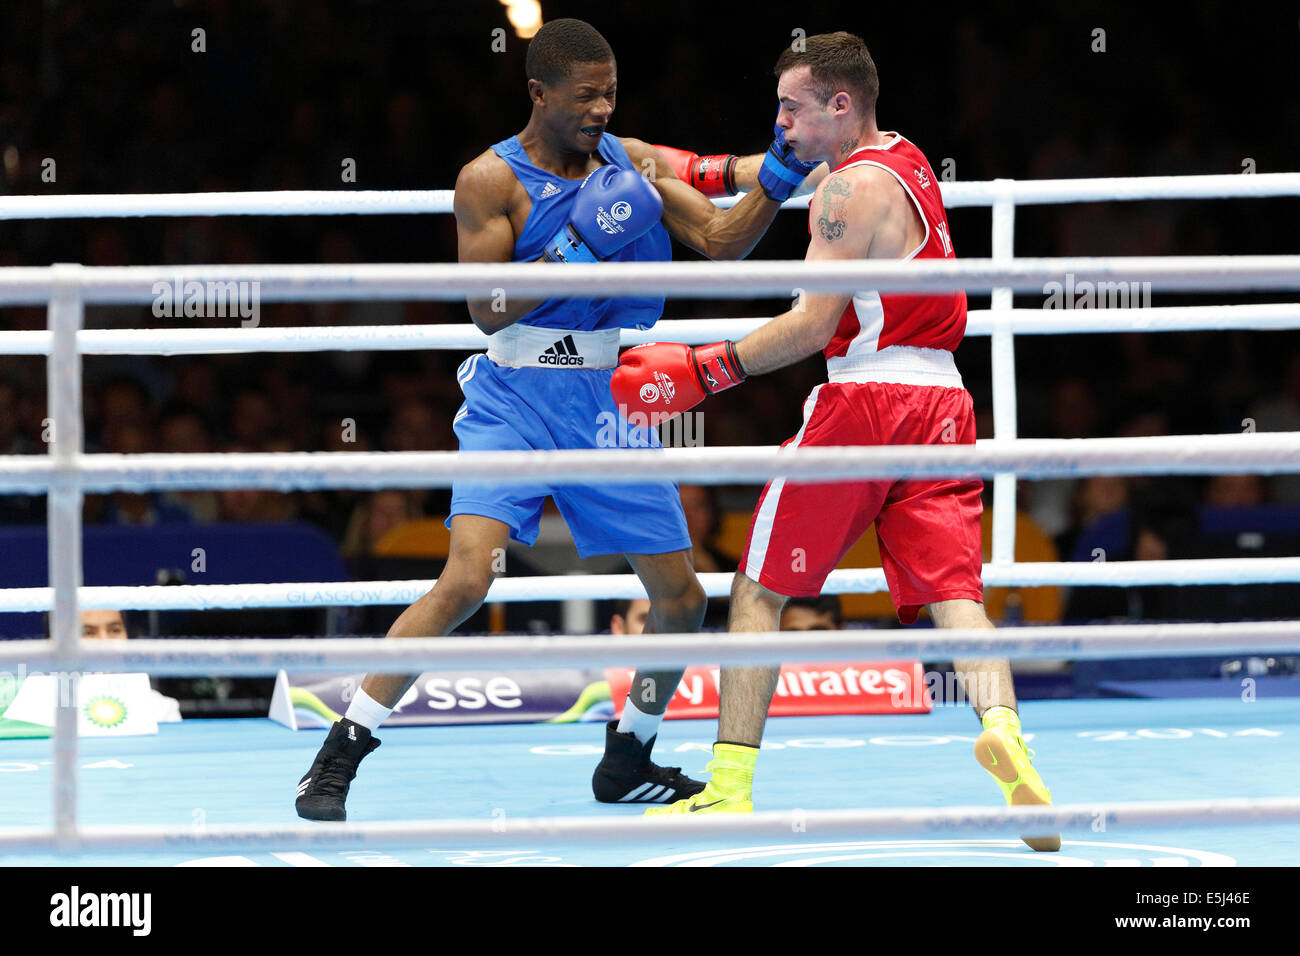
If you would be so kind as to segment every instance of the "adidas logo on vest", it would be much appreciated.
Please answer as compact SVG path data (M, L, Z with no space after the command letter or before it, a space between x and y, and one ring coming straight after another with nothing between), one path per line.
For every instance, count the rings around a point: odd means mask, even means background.
M553 344L538 356L538 361L543 364L548 364L560 366L579 366L584 364L583 356L579 355L572 337L568 335Z
M542 199L546 199L561 193L561 189L553 183L548 181L538 193L537 198Z

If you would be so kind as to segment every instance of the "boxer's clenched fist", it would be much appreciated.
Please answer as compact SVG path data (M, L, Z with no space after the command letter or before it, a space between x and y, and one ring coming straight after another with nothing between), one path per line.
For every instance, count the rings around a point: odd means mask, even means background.
M638 172L607 164L589 174L580 187L572 205L571 221L546 244L544 255L547 260L562 262L594 262L603 260L649 231L662 218L663 204L657 190Z
M692 408L707 396L739 384L746 377L739 363L733 342L726 341L704 346L692 347L676 343L650 343L624 351L611 380L611 393L625 414L640 412L663 421Z

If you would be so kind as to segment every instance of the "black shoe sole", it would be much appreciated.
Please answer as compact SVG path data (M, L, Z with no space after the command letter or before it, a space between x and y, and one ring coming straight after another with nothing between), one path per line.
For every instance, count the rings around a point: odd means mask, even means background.
M323 822L346 822L346 808L314 807L300 803L295 805L298 817L309 820Z

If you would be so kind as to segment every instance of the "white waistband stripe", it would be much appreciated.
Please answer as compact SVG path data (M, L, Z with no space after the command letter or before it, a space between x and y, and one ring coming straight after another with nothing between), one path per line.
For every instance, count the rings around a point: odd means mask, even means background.
M827 359L828 381L835 383L858 383L875 382L926 386L963 387L963 383L954 361L952 353L947 350L906 346L891 346L876 352L865 352Z
M617 365L620 329L585 331L539 328L515 324L490 336L487 354L489 359L499 366L514 367L534 367L554 369L600 369L611 368Z

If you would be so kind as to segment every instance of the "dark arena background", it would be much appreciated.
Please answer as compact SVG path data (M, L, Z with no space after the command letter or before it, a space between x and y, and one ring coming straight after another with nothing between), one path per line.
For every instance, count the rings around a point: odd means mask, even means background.
M524 60L531 19L584 18L604 34L617 58L618 93L609 133L703 153L761 154L772 140L778 53L801 37L843 29L864 37L880 73L879 128L903 133L927 155L941 183L1300 173L1300 6L1215 3L755 4L340 0L115 2L7 0L0 14L0 278L20 267L249 265L457 262L456 218L445 214L51 216L14 210L13 198L272 191L452 190L461 167L529 122ZM450 488L134 490L84 494L83 584L113 587L128 638L380 638L446 565ZM1223 650L1013 658L1012 671L1036 765L1061 805L1284 798L1300 787L1300 639ZM1228 473L1078 476L1015 483L1015 564L1275 559L1282 570L1195 583L986 586L985 609L1004 634L1029 626L1292 622L1300 611L1300 471ZM460 364L478 348L365 349L85 355L81 358L85 453L455 452ZM608 721L622 708L632 668L603 667L594 649L587 667L495 667L424 674L394 715L353 788L350 822L639 815L643 807L601 808L587 786ZM151 677L131 693L174 700L173 721L135 735L103 727L79 743L80 825L298 825L289 793L361 679L303 668ZM1141 316L1118 331L1015 335L1015 439L1159 438L1300 433L1300 305L1269 327L1225 316L1218 326L1155 332ZM908 677L903 705L847 678L840 663L782 677L755 793L759 811L1003 805L969 754L979 730L947 652L881 651L824 658ZM655 843L424 842L123 848L113 862L142 866L201 861L261 866L651 864L1028 865L1044 862L1005 829L963 841L958 835L791 850L802 838L753 834ZM1014 257L1293 256L1300 183L1281 195L1020 204L1014 210ZM1300 860L1296 808L1261 825L1085 829L1065 833L1062 854L1085 866L1291 865ZM41 709L23 698L24 676L51 666L0 658L0 772L0 864L33 866L109 859L2 842L6 829L54 827L49 792L57 758ZM817 355L707 400L666 445L777 446L801 430L803 398L828 375ZM47 496L0 484L0 645L49 637L48 593L51 570ZM51 453L47 356L15 335L49 329L48 307L0 298L0 454L7 463ZM487 600L455 635L585 635L613 643L636 611L624 599ZM472 326L464 301L264 301L255 324L325 337L341 327ZM740 561L762 484L681 484L696 571L729 576ZM716 668L688 671L655 753L701 779L716 732ZM632 574L623 555L580 558L558 510L548 501L536 546L509 545L503 578ZM1295 288L1167 292L1137 284L1123 302L1018 291L1016 310L1295 304ZM905 639L936 633L928 617L904 630L884 588L822 597L817 627ZM238 315L168 317L147 305L86 305L86 330L240 329ZM673 319L769 318L790 308L790 298L669 298L655 333L672 342ZM979 333L955 351L982 440L994 438L992 340ZM210 606L135 607L123 591L142 585L232 585L236 596ZM810 240L804 211L782 211L748 258L802 261ZM993 256L989 206L950 208L951 237L959 260ZM839 567L879 570L880 548L870 530ZM983 561L993 561L993 480L984 487ZM709 600L704 630L726 631L724 586ZM411 582L396 604L373 603L370 589L389 581ZM260 585L296 586L281 606L252 598ZM989 293L971 292L971 311L991 309ZM703 258L674 242L674 260Z

